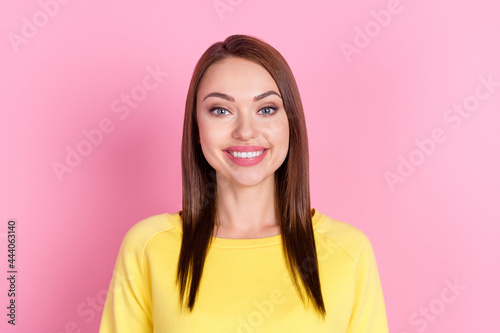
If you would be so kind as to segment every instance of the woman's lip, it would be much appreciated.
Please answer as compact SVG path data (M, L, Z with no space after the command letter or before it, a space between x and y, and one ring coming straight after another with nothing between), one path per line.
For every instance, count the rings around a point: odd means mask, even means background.
M245 158L235 157L228 151L224 151L224 152L233 163L240 166L252 166L260 163L264 158L266 154L268 149L264 149L263 153L258 156L250 158Z
M230 151L235 152L233 151L240 152L253 152L260 151L268 149L267 148L260 146L230 146L232 147L225 148L224 151Z

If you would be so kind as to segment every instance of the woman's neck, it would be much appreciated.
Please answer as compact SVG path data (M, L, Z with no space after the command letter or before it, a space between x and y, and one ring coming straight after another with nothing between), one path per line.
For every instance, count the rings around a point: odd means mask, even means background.
M218 205L217 209L218 213L216 224L218 224L218 230L237 236L253 235L275 233L279 228L279 223L277 219L275 204L274 177L269 177L262 182L254 186L239 186L232 183L218 180L217 187L217 201Z

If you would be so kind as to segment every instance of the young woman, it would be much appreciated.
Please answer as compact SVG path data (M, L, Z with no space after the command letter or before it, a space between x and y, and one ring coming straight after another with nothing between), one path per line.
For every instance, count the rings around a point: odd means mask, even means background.
M242 35L232 35L224 41L213 44L202 56L195 68L187 96L182 143L182 162L183 192L182 211L157 215L142 220L128 231L121 246L103 313L100 333L116 332L217 333L225 332L320 333L383 333L388 332L384 301L376 262L370 241L361 231L350 225L333 219L310 207L307 133L299 92L291 70L279 52L259 39Z

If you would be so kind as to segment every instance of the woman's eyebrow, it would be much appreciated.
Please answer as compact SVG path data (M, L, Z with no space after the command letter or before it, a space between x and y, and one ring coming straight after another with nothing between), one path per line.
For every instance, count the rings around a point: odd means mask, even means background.
M234 98L233 97L226 94L215 92L208 94L203 100L203 101L210 97L217 97L228 100L229 101L233 102L234 100Z
M234 102L234 98L233 97L223 93L215 92L213 92L209 94L203 99L203 101L210 97L217 97L228 100L229 101ZM262 99L271 95L276 95L281 98L281 96L277 93L276 92L271 90L261 94L254 97L254 101L258 101Z
M272 91L268 91L264 93L254 97L254 101L257 101L262 99L270 95L276 95L281 98L281 96L277 93L276 92L271 90Z

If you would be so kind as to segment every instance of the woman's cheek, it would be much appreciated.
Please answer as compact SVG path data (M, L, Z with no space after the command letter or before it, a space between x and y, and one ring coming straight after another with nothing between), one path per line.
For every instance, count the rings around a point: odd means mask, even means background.
M272 122L270 128L272 132L276 135L278 135L287 134L289 125L288 122L286 115L282 115L284 116L280 117Z

